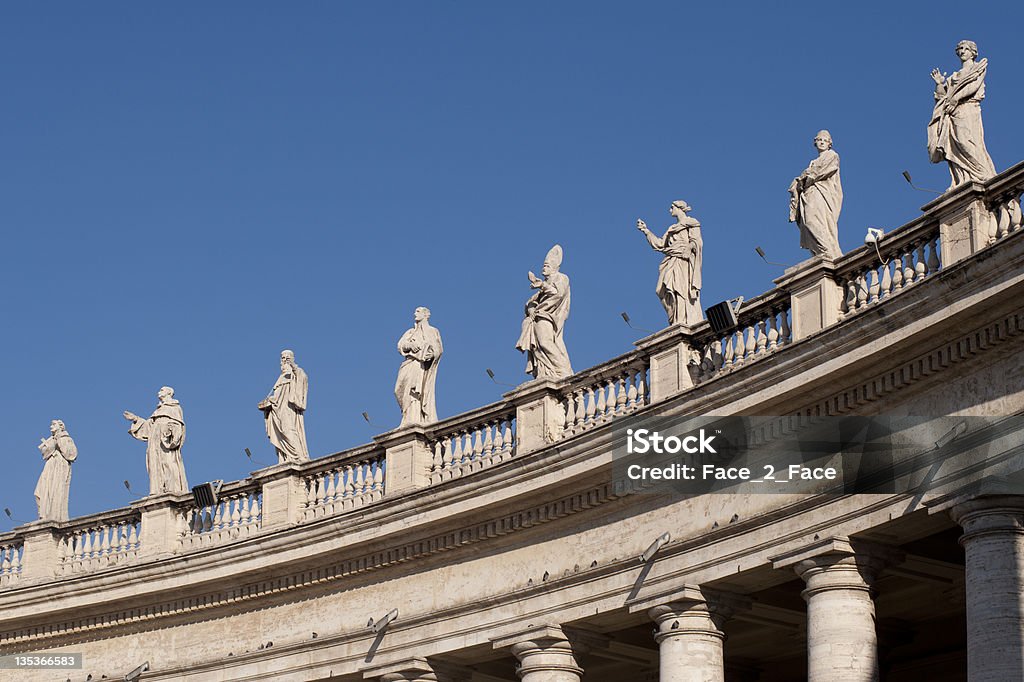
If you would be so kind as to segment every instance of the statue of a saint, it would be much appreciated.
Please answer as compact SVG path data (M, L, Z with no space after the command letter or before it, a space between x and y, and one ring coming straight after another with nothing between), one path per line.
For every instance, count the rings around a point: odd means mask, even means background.
M280 357L281 374L274 385L271 394L257 405L264 412L267 435L277 451L279 463L290 462L295 463L308 461L309 457L304 426L304 414L307 405L308 381L306 373L296 364L293 350L282 350Z
M526 372L537 378L559 379L570 376L573 372L563 336L565 322L569 314L570 304L570 287L569 278L559 271L562 260L562 248L556 244L549 252L544 260L542 272L544 279L537 278L532 271L528 273L531 288L540 290L527 301L520 339L515 347L527 355Z
M68 509L71 474L71 463L77 458L77 448L61 420L53 420L50 425L50 438L42 439L38 447L44 460L44 466L34 492L39 518L43 520L65 521L69 519Z
M833 259L843 255L838 240L838 221L842 207L843 195L840 177L840 157L832 148L833 144L829 130L820 130L813 140L819 154L798 177L793 180L788 189L790 196L789 222L797 222L800 232L800 246L810 251L814 255Z
M985 145L980 103L985 95L984 81L987 68L987 59L975 60L978 53L977 46L973 41L963 40L957 44L955 52L962 62L962 68L948 77L936 68L930 74L936 85L934 96L936 102L928 128L928 150L931 163L948 162L951 178L951 188L972 180L985 181L997 173Z
M435 386L437 367L443 351L441 336L438 330L429 324L430 310L425 307L417 307L414 313L414 326L403 334L398 342L398 351L406 358L399 369L395 387L395 395L402 413L401 425L431 423L437 421L435 394Z
M669 325L683 324L692 325L704 319L699 296L702 284L701 278L703 245L699 221L686 214L693 209L684 201L678 200L670 204L669 213L678 221L669 227L661 239L651 232L643 220L637 219L637 229L645 235L651 247L665 255L660 265L656 291L667 314Z
M124 417L133 423L128 432L137 439L147 442L146 464L150 482L150 495L168 492L173 493L181 493L189 490L182 459L181 450L185 436L185 426L182 409L178 400L174 399L174 389L164 385L157 394L159 402L157 407L147 420L129 411L123 413Z

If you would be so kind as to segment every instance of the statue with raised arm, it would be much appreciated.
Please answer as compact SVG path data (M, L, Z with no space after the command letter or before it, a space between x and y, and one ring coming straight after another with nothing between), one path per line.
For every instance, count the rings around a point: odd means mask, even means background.
M531 288L539 290L527 301L520 337L515 347L527 355L526 372L537 378L559 379L570 376L573 372L564 340L564 325L570 310L570 289L569 278L559 271L562 260L562 248L556 244L548 253L543 263L543 279L537 278L532 271L528 273Z
M660 265L656 291L667 314L669 325L683 324L691 325L703 320L703 314L700 301L702 259L703 245L699 221L686 214L693 209L684 201L678 200L670 204L669 212L676 220L659 239L641 219L637 219L637 229L644 234L652 248L665 255Z
M307 405L308 381L306 373L296 364L293 350L282 350L280 357L281 373L274 385L269 396L258 404L258 409L264 412L266 432L277 452L279 463L289 462L294 463L308 461L309 457L304 425L304 414Z
M819 154L789 186L790 201L789 222L797 222L800 232L800 246L815 255L833 259L843 255L838 240L838 221L842 206L843 194L840 177L840 163L838 154L832 149L833 144L829 130L820 130L813 140Z
M934 95L936 103L928 127L928 152L932 163L948 162L951 178L950 189L968 181L984 181L997 174L994 165L985 145L980 103L985 95L985 78L987 67L987 59L975 60L978 54L977 44L969 40L962 40L957 44L955 52L962 63L961 69L948 76L940 72L938 68L932 70L931 76L936 85Z
M129 432L134 438L147 442L146 463L150 484L150 495L165 493L183 493L189 490L182 459L181 450L185 436L185 426L182 409L178 400L174 399L174 389L165 385L158 392L158 405L147 420L129 411L123 413L124 417L132 422Z
M43 439L38 447L44 460L44 466L34 492L39 519L43 520L66 521L69 517L68 509L71 474L71 463L77 458L77 447L67 431L63 422L55 419L50 424L50 437Z
M427 424L437 421L435 394L435 387L437 368L443 350L440 332L429 324L430 310L425 307L417 307L414 313L414 326L403 334L397 344L399 353L403 355L405 359L399 369L395 387L395 395L402 413L401 427L411 424Z

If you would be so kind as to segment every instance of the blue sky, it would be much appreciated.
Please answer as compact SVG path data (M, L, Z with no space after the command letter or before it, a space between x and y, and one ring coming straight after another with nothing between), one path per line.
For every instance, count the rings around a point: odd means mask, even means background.
M685 198L704 227L704 304L765 292L782 271L759 260L755 245L785 264L803 260L796 229L787 220L787 186L815 154L811 141L820 128L829 128L841 157L845 198L839 236L845 251L860 245L867 225L891 229L914 217L930 196L911 190L899 174L907 168L919 186L945 188L947 169L927 163L924 132L932 108L930 69L956 70L955 42L973 38L990 62L984 111L987 144L999 171L1024 159L1019 8L1007 2L969 11L955 3L724 3L436 2L5 3L0 10L0 64L5 102L0 109L0 286L5 388L0 399L1 504L22 521L36 518L32 492L42 464L36 445L53 418L63 418L80 448L70 492L73 516L121 506L147 492L143 445L129 437L122 410L149 414L161 385L174 386L189 425L183 453L190 483L243 477L252 469L243 447L265 462L276 461L255 405L275 382L279 350L292 347L310 377L308 439L313 457L347 449L397 425L400 416L391 391L400 358L394 346L419 304L429 306L446 343L437 386L442 418L493 401L503 392L483 372L489 366L508 384L525 380L523 357L514 349L529 282L551 244L561 243L574 294L565 339L577 370L627 351L638 336L618 315L627 310L638 327L661 328L666 319L654 292L659 259L634 227L640 216L660 235L672 200ZM0 531L16 525L0 515Z

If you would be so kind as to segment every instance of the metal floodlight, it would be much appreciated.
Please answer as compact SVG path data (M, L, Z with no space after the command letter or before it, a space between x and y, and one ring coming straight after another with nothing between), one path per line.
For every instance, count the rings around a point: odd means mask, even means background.
M671 538L669 533L665 532L656 539L638 558L641 563L648 563L660 549L669 542Z
M626 324L632 329L643 332L652 334L655 333L651 330L632 326L630 318L627 312L623 311L620 315Z
M496 384L510 387L515 388L514 385L503 382L496 380L495 375L491 368L485 368L485 370L490 379Z
M223 484L223 480L216 480L211 482L201 484L192 488L192 491L195 503L199 508L212 507L218 503L218 496Z
M783 264L767 260L766 255L763 249L759 246L755 246L755 250L762 259L766 264L784 267L791 267L787 264Z
M936 441L935 445L935 449L941 449L967 431L967 422L962 420L955 425L955 426Z
M125 675L123 679L128 682L135 682L140 679L143 672L149 671L149 662L146 661Z
M936 190L925 188L921 188L916 186L913 182L909 171L903 170L902 174L905 179L915 190L920 191L932 193L941 196L942 192Z
M379 620L375 622L372 616L369 620L367 625L374 634L378 634L397 618L398 614L398 608L392 610Z
M723 334L734 330L738 325L737 314L743 301L743 296L738 298L721 302L705 310L705 316L715 334Z

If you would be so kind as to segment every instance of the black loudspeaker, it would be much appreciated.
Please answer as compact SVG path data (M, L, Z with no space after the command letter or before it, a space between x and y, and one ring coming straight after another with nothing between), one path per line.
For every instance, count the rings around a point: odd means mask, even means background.
M705 310L705 316L709 323L712 330L715 334L721 334L732 331L738 326L736 314L734 309L729 301L723 301Z

